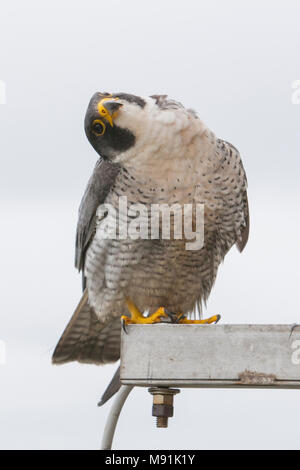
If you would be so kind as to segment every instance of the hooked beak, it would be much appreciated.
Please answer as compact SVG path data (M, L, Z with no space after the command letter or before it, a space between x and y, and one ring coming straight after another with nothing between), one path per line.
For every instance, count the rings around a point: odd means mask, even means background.
M120 107L124 106L123 105L122 103L118 102L118 98L107 97L105 98L104 98L99 101L97 106L99 114L108 121L111 126L112 128L113 126L113 119L115 118Z

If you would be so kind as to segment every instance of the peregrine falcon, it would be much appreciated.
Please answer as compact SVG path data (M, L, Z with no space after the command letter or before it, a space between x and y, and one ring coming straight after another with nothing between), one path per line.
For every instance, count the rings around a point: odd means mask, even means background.
M89 141L100 157L89 181L80 206L77 229L75 265L83 276L83 295L53 354L53 364L60 364L73 361L84 363L104 364L116 361L120 358L120 335L122 323L155 323L169 319L181 323L212 323L218 321L219 316L201 320L201 306L207 299L214 283L219 265L228 251L235 244L241 252L248 241L249 219L246 176L238 150L231 144L218 138L200 119L194 110L186 109L182 104L163 95L143 97L122 93L98 93L91 98L85 117L85 131ZM129 205L139 204L149 209L151 205L168 204L202 204L204 208L204 242L198 250L188 250L184 239L162 237L162 231L157 238L148 237L110 236L114 220L122 218L119 201L125 195ZM118 388L118 373L110 389ZM115 208L113 212L103 210L103 206Z

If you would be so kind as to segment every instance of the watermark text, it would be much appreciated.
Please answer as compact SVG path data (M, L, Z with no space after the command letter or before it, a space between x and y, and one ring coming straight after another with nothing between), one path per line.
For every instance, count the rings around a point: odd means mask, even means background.
M0 340L0 365L5 365L6 363L6 343L4 341Z
M300 80L294 80L291 85L293 90L292 94L291 99L292 104L296 104L294 105L300 104Z
M99 236L103 239L119 239L124 240L128 238L135 240L142 239L185 240L185 250L200 250L204 244L204 204L197 203L185 204L173 203L175 204L144 204L140 203L128 204L127 196L120 196L118 200L118 208L106 202L97 208L97 217L100 222L100 229Z
M0 80L0 104L6 104L6 83L2 80Z
M291 358L293 364L296 365L300 365L300 340L294 340L291 345L291 347L294 351Z

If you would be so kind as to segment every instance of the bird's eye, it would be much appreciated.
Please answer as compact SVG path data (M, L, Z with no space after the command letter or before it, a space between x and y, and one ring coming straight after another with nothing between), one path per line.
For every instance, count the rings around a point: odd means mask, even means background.
M100 136L104 134L106 127L103 121L99 120L94 120L93 124L92 125L92 129L93 133L94 133L98 136Z

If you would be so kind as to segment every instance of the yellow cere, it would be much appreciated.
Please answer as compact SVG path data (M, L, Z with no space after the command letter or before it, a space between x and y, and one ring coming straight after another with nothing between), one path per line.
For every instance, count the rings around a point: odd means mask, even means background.
M112 115L111 115L105 107L105 102L108 101L117 101L118 99L119 98L105 97L98 103L98 110L99 114L107 120L111 126L112 128L113 126L113 118L115 114L114 112Z

